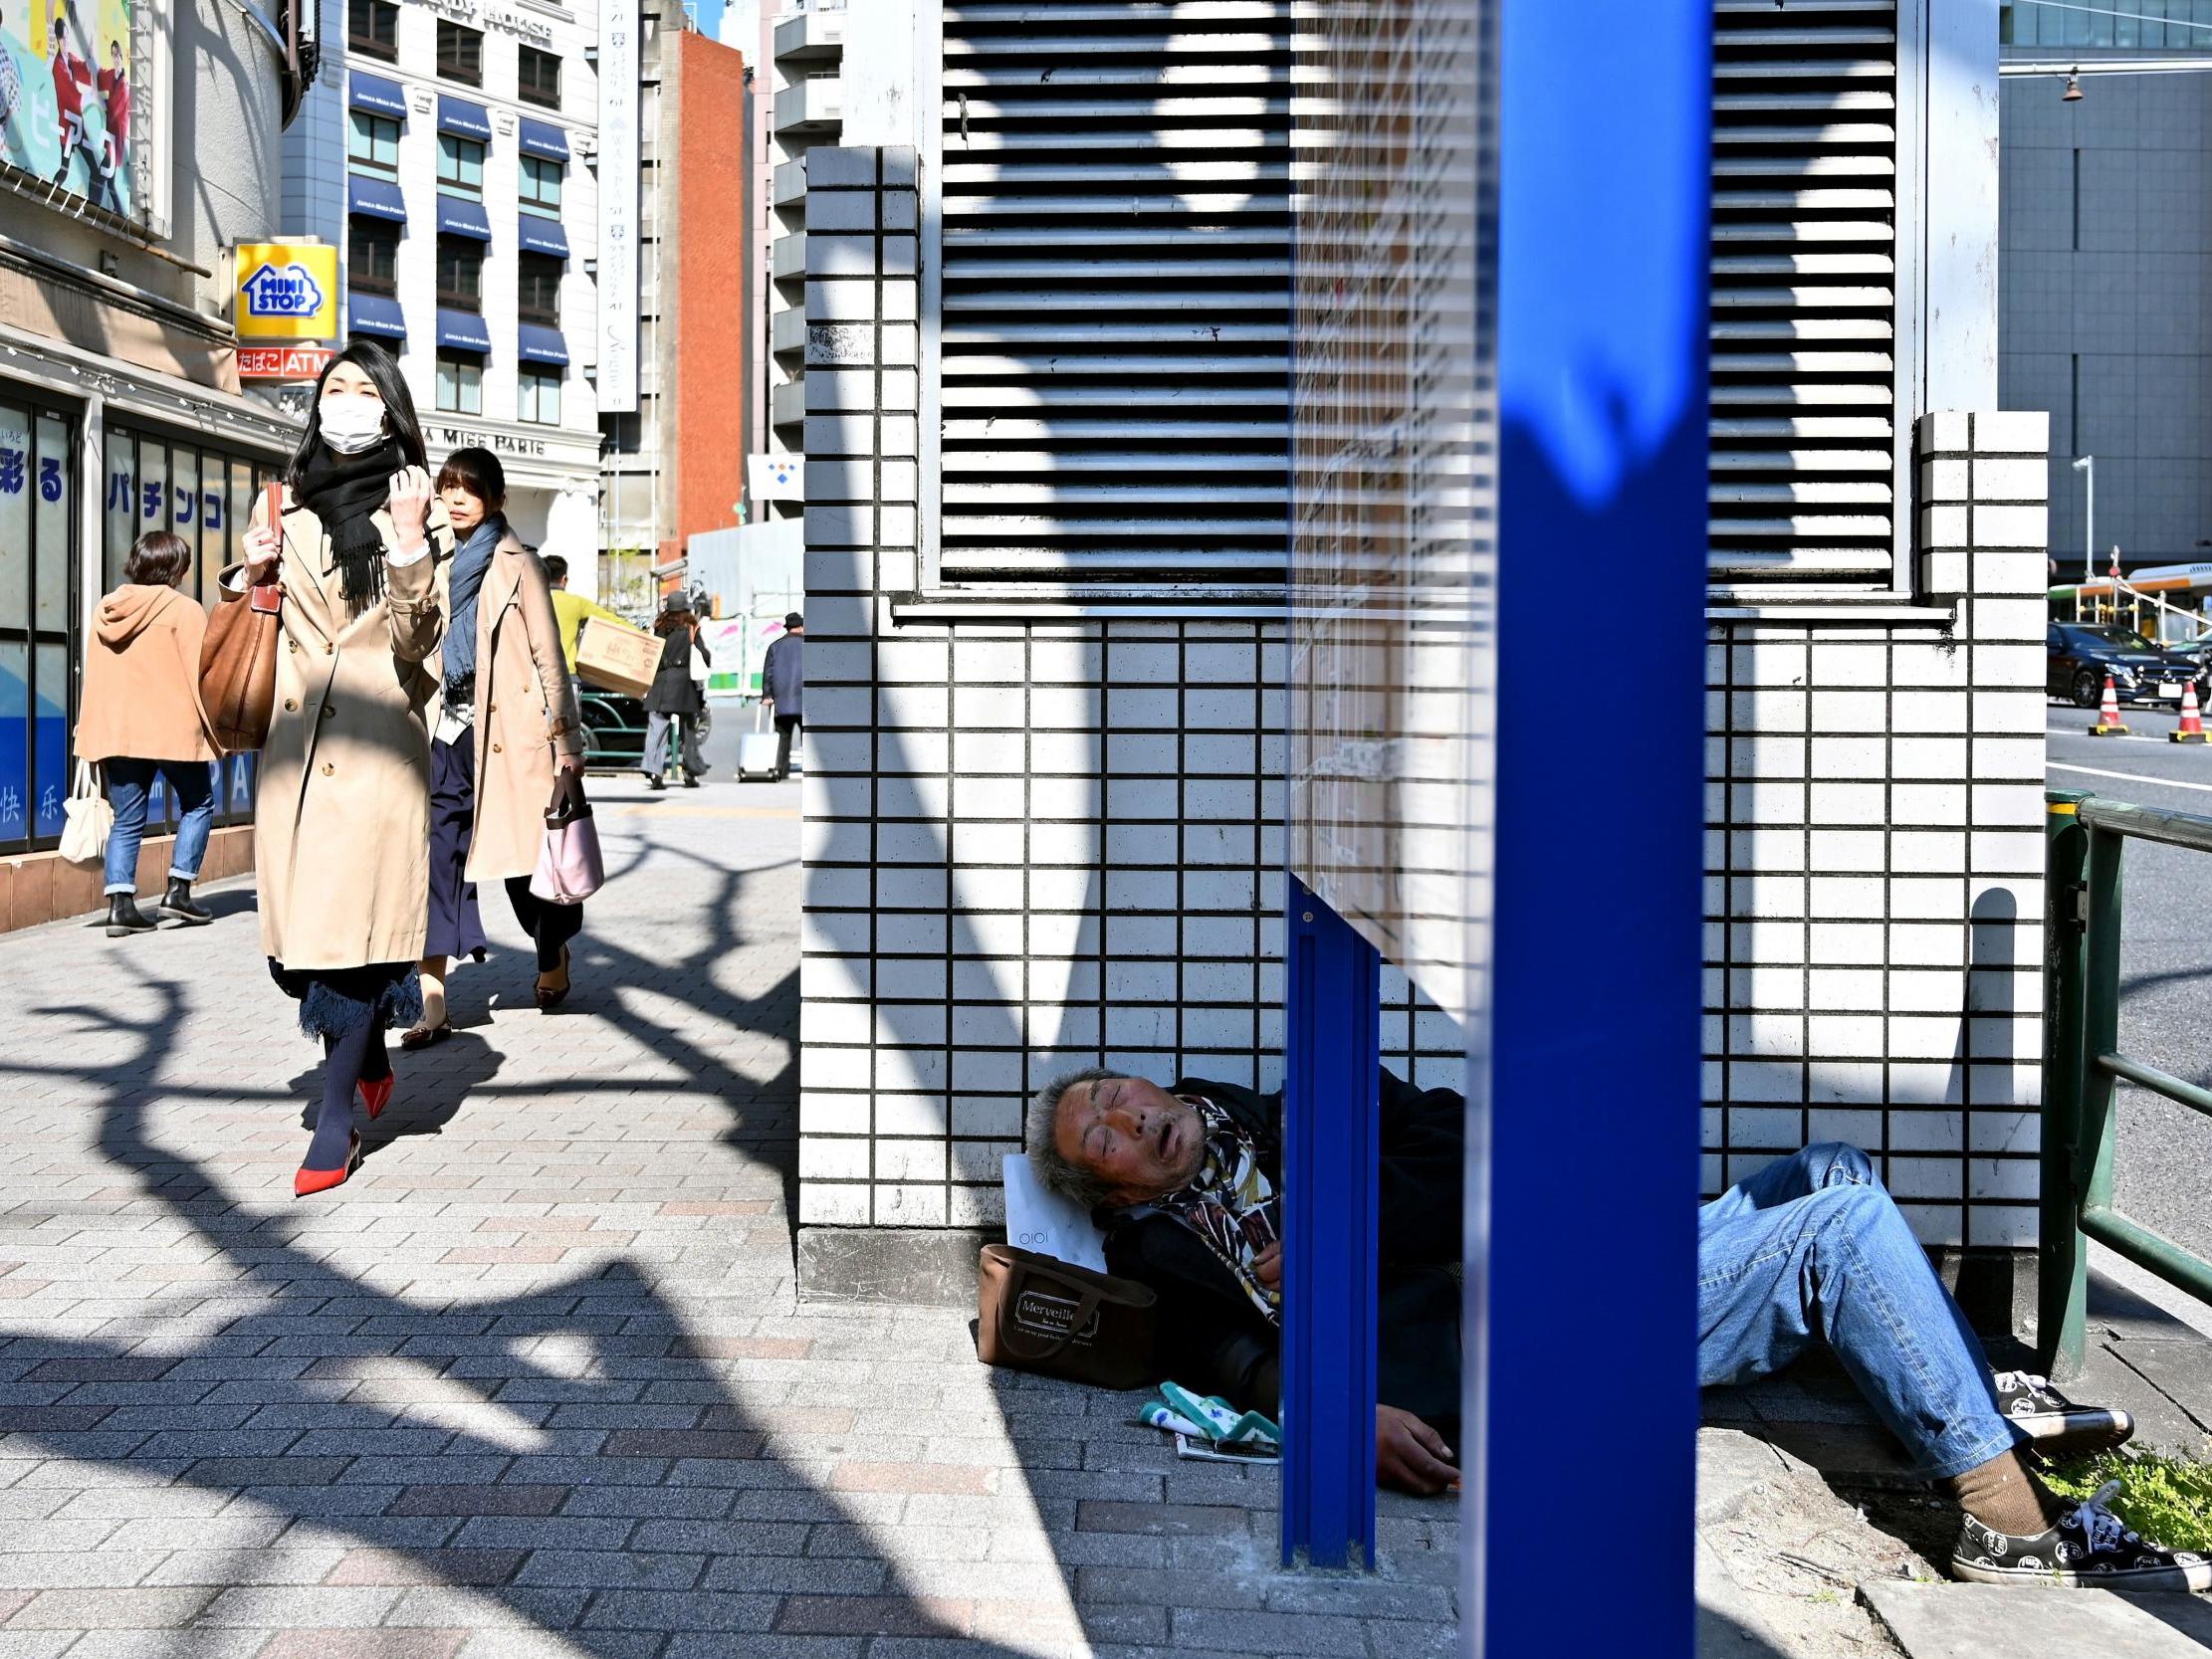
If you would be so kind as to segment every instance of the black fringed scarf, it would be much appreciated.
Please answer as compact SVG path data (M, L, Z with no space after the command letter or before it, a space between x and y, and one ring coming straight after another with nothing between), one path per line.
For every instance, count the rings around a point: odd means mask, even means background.
M385 547L372 514L387 504L391 478L407 464L396 440L388 437L374 448L353 456L342 456L322 445L303 471L299 495L303 504L317 515L332 543L332 566L340 572L342 597L357 613L379 601L383 595Z

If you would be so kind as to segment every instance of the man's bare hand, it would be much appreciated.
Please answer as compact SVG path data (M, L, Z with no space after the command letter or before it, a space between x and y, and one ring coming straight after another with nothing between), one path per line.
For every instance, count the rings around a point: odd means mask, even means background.
M1270 1243L1253 1257L1251 1266L1254 1276L1263 1287L1273 1290L1279 1290L1281 1281L1281 1244L1278 1240Z
M1457 1485L1461 1476L1450 1460L1454 1454L1434 1429L1411 1413L1389 1405L1377 1405L1377 1468L1379 1484L1423 1496L1439 1494Z

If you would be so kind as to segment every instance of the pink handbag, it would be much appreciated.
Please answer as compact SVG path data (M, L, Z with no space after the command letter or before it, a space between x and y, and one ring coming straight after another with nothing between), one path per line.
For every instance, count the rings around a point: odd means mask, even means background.
M542 849L530 885L530 892L541 901L561 905L580 904L597 892L604 882L603 862L591 809L584 795L580 774L563 769L556 777L553 799L545 814L546 828Z

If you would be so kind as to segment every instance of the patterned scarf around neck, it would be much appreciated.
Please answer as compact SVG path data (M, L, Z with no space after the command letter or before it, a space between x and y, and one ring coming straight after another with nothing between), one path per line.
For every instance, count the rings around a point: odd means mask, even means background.
M1253 1141L1239 1131L1226 1111L1201 1097L1195 1100L1206 1134L1206 1153L1191 1183L1155 1201L1153 1208L1171 1215L1199 1236L1231 1273L1255 1308L1272 1323L1280 1324L1280 1292L1260 1284L1252 1265L1257 1255L1279 1237L1276 1195Z
M374 448L353 456L341 456L322 445L303 470L297 494L302 504L315 513L331 538L332 567L339 571L342 597L357 614L379 601L384 593L384 550L382 534L371 516L388 501L390 479L407 464L396 439L388 437Z
M477 601L493 555L509 526L501 514L491 513L478 524L454 555L449 574L449 613L443 648L444 680L449 698L471 693L477 670Z

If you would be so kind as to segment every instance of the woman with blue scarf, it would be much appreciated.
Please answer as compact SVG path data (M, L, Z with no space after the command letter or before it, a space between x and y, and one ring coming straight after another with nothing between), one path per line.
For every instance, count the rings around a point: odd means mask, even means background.
M458 546L443 572L447 620L434 722L428 930L422 966L423 1020L401 1038L405 1049L424 1048L451 1035L444 983L453 956L484 956L486 940L477 907L476 884L501 879L520 923L533 941L537 959L536 1003L549 1013L569 993L569 941L581 926L581 906L546 904L529 892L557 769L582 770L583 729L560 646L550 581L541 560L521 544L502 515L506 484L499 460L484 448L463 448L448 457L436 484Z

